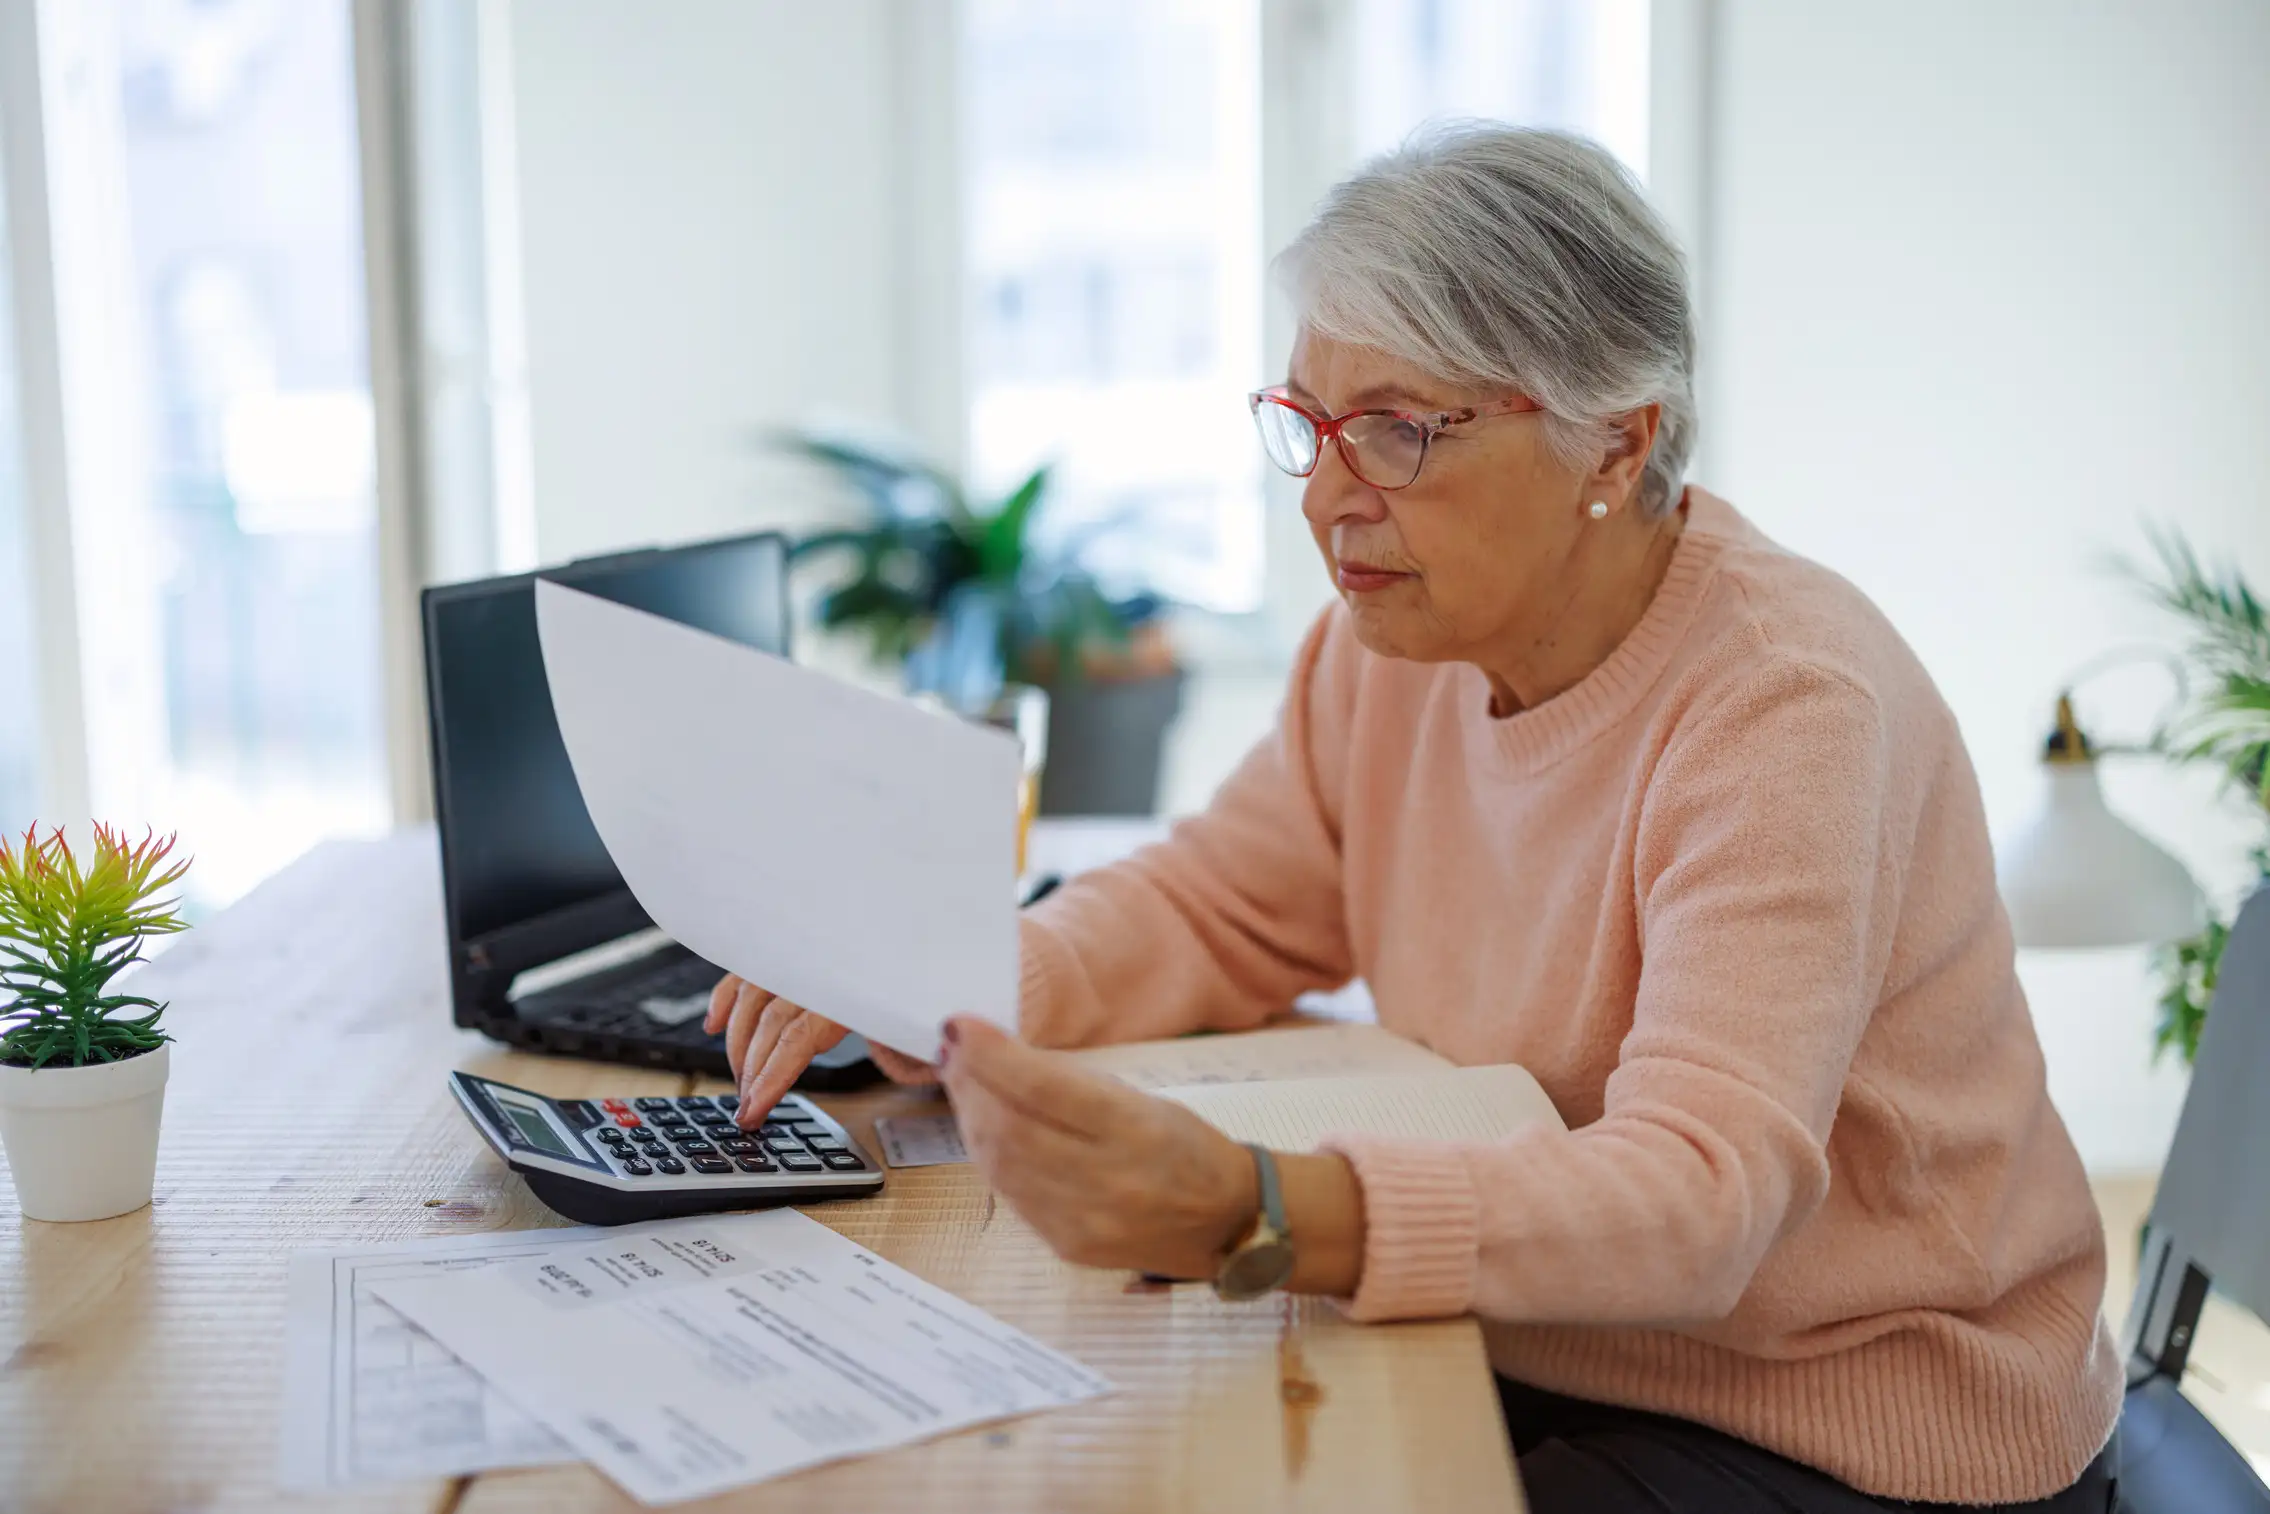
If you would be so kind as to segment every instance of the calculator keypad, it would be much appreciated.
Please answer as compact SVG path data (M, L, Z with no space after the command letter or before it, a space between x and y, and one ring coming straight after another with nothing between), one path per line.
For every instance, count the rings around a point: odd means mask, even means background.
M858 1172L869 1167L832 1129L815 1119L811 1110L793 1102L774 1107L759 1129L744 1131L735 1123L736 1095L672 1097L655 1096L595 1102L605 1121L587 1132L620 1172L628 1176L683 1175L689 1170L705 1175Z

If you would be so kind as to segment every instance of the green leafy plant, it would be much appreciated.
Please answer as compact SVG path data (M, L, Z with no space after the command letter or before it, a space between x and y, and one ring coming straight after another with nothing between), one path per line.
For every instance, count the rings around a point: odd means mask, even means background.
M82 863L57 827L41 838L35 825L14 845L0 840L0 996L0 1064L37 1068L51 1064L70 1066L119 1061L157 1048L171 1037L157 1027L165 1006L144 996L113 991L118 977L141 959L148 939L186 929L175 898L159 898L186 874L187 860L169 861L176 838L148 836L131 844L120 830L97 824L90 858Z
M817 533L796 543L792 556L800 562L825 554L849 554L853 571L820 598L817 617L825 627L862 630L877 660L926 664L913 669L918 685L988 691L1005 677L1040 682L1166 670L1173 662L1155 625L1162 603L1153 596L1111 598L1082 566L1083 554L1132 521L1105 521L1045 554L1035 545L1034 528L1049 498L1051 469L1040 466L999 499L975 502L957 479L938 467L854 442L799 432L777 438L783 448L826 467L861 493L872 515L865 526Z
M2183 657L2192 680L2184 705L2155 739L2155 746L2174 762L2211 764L2252 800L2270 834L2270 610L2234 566L2206 567L2179 532L2164 528L2150 533L2156 564L2131 570L2149 599L2184 622L2188 635ZM2161 948L2155 963L2163 984L2155 1032L2155 1057L2173 1049L2187 1065L2194 1060L2229 931L2228 922L2212 918L2200 935ZM2270 840L2252 852L2260 881L2270 881Z

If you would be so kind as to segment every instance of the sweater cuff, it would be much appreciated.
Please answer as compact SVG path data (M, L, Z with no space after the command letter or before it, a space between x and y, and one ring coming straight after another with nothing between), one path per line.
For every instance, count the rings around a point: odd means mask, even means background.
M1464 1156L1451 1143L1349 1135L1327 1137L1317 1149L1342 1154L1351 1164L1363 1196L1365 1227L1363 1266L1356 1294L1344 1307L1358 1321L1456 1316L1471 1310L1478 1264L1480 1206Z

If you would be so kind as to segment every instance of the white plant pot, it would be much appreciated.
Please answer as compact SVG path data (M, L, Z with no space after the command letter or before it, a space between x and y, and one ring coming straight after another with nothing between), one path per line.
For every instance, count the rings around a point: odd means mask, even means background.
M164 1046L120 1062L80 1067L46 1067L36 1070L0 1065L0 1138L25 1218L53 1221L97 1220L127 1213L150 1203L170 1046Z

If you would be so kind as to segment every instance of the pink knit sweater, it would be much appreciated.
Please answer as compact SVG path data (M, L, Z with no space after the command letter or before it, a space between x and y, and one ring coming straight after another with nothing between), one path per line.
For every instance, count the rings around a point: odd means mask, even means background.
M1479 1314L1498 1370L1544 1388L1708 1423L1882 1496L1953 1502L2029 1501L2068 1486L2108 1438L2121 1396L2118 1364L2100 1317L2105 1241L2074 1147L2051 1104L1995 881L1978 788L1954 719L1904 641L1852 585L1769 542L1721 499L1690 489L1688 524L1660 590L1631 636L1580 685L1529 711L1492 719L1486 677L1471 665L1415 665L1366 653L1335 605L1305 640L1276 733L1251 753L1207 810L1137 857L1076 881L1027 914L1021 1016L1033 1040L1066 1046L1259 1024L1303 991L1366 979L1383 1025L1462 1064L1519 1063L1536 1075L1572 1129L1486 1144L1345 1137L1364 1195L1367 1235L1358 1319Z

